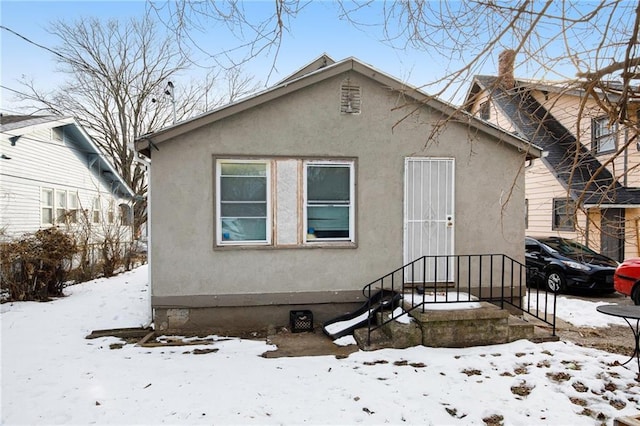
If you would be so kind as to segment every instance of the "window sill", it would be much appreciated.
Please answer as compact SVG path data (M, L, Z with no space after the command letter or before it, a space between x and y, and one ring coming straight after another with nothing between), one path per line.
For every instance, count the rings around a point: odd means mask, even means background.
M612 149L610 150L602 151L598 151L594 150L593 153L593 155L597 156L608 155L612 154L616 152L616 149Z
M317 242L286 245L261 244L245 244L223 245L217 244L213 246L214 251L254 250L262 250L305 249L353 249L357 248L357 244L355 242L347 241L329 241L321 242Z

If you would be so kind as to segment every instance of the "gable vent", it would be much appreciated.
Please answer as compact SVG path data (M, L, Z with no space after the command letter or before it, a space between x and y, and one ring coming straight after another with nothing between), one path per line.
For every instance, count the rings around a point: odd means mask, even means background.
M51 129L51 139L54 141L58 142L62 142L63 140L63 131L62 127L56 127Z
M352 84L347 80L341 87L341 105L340 109L341 113L350 114L359 114L361 111L361 93L360 86Z

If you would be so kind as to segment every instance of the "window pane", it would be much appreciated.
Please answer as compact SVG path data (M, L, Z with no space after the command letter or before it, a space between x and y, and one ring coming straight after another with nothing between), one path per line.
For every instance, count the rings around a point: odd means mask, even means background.
M553 201L554 206L554 210L553 223L552 229L558 230L562 230L571 231L575 230L575 221L574 210L575 206L572 201L561 199L557 199Z
M67 191L57 191L56 189L56 207L61 208L66 208L67 197L66 192Z
M78 208L78 198L76 193L70 193L68 199L68 203L69 209L74 210Z
M221 163L221 176L259 176L266 177L266 165L262 163Z
M42 205L45 206L53 206L53 191L51 190L43 190L42 193Z
M309 203L318 202L349 202L350 196L350 168L347 166L308 166L307 171L307 199Z
M593 132L595 148L598 153L603 152L612 151L616 149L616 141L617 125L615 124L610 127L608 118L593 119L592 122Z
M263 162L220 162L219 198L221 241L267 241L267 226L268 206L267 191L268 181L267 164Z
M221 202L221 217L266 217L267 213L267 207L266 203L229 203Z
M313 234L318 238L349 238L349 206L310 206L307 210L307 225L309 234Z
M598 151L601 152L607 151L611 151L615 149L615 139L613 135L609 135L607 136L601 137L599 140L598 147Z
M52 224L53 222L52 213L52 209L50 208L43 208L42 211L42 223L45 224Z
M66 210L64 209L56 209L56 221L59 223L65 223L66 221Z
M262 241L266 240L266 219L246 219L230 218L228 219L222 218L222 241Z
M221 201L266 201L266 177L221 177L221 192L220 197Z

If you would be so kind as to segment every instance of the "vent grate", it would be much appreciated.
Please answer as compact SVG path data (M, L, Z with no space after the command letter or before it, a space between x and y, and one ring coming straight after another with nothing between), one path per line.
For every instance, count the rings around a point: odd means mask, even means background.
M361 91L359 86L347 83L344 83L341 88L341 113L350 114L359 114L361 111Z

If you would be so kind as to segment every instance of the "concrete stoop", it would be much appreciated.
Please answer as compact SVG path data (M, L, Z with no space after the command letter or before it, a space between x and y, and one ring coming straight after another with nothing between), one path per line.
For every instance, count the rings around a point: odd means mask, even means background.
M355 331L354 336L360 348L364 350L374 350L384 348L404 348L420 345L432 347L464 347L500 344L522 339L532 339L534 335L534 325L520 318L513 316L509 312L489 303L481 302L480 307L465 309L428 310L424 312L417 310L410 313L412 321L393 321L372 332L371 339L369 343L366 328ZM389 319L389 313L382 313L383 317L378 319Z

